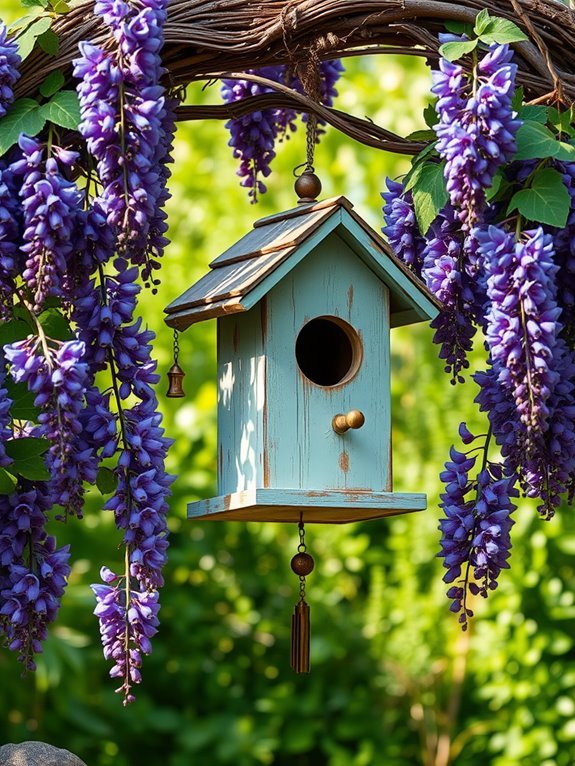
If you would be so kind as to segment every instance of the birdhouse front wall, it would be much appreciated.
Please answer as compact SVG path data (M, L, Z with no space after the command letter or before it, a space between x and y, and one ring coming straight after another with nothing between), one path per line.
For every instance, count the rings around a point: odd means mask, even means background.
M218 320L218 360L219 493L223 495L258 488L391 491L391 450L389 317L389 290L337 233L331 233L249 311ZM331 426L335 415L359 409L365 416L365 425L339 436Z

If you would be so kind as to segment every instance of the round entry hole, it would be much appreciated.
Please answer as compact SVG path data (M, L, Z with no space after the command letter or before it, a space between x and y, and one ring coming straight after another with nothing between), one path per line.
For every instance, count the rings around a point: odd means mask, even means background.
M301 371L311 382L324 387L334 386L345 382L355 375L361 363L362 349L359 336L352 326L337 317L322 316L312 319L301 330L297 338L295 352L298 365Z

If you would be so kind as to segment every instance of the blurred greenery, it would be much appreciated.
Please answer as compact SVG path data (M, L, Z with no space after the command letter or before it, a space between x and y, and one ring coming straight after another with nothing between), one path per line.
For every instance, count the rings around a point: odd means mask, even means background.
M89 583L97 581L99 566L119 564L119 537L97 491L90 496L85 521L55 526L60 541L72 543L73 571L58 624L53 628L36 674L22 678L13 654L0 650L0 743L37 738L74 751L90 766L187 766L191 763L214 766L381 766L485 766L568 766L575 763L575 522L567 509L548 525L540 521L531 502L519 501L510 571L502 573L500 589L475 606L477 615L469 634L462 634L448 608L438 551L438 475L462 418L478 431L485 426L473 403L474 384L453 388L444 375L429 328L421 326L393 331L394 468L396 490L428 492L427 512L353 526L308 528L308 542L318 565L309 582L313 632L311 676L296 676L289 670L289 625L297 587L288 562L297 545L297 530L285 525L192 523L185 520L186 502L215 494L215 327L206 322L181 335L181 360L187 371L185 400L162 400L167 433L175 440L168 468L178 475L170 509L171 549L162 599L161 628L150 657L146 658L136 704L124 710L102 657ZM294 205L292 168L304 160L305 140L301 131L279 148L268 193L257 207L250 206L245 191L239 187L223 124L200 122L179 126L169 208L172 244L166 255L159 294L145 293L140 305L147 324L157 332L156 355L163 373L171 363L171 332L163 325L162 308L206 271L207 263L250 228L254 219ZM422 127L421 111L429 90L429 76L419 58L375 57L346 62L338 106L404 134ZM318 149L316 165L324 183L324 195L346 194L375 229L380 227L380 194L386 176L406 172L407 160L358 146L329 130ZM189 91L189 100L218 99L217 85ZM13 17L14 1L3 0L3 15Z

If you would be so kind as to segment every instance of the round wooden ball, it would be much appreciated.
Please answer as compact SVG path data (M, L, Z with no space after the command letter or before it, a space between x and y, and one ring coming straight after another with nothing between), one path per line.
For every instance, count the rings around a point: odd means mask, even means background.
M300 199L304 199L312 201L318 197L322 189L321 181L314 173L308 172L303 172L297 179L294 186L296 193Z
M298 553L291 559L291 568L294 573L299 576L307 576L314 570L314 562L313 558L310 554L303 552L305 553Z

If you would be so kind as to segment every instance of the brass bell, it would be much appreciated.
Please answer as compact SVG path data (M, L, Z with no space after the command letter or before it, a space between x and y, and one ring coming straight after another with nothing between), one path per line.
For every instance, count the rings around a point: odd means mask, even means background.
M167 373L169 381L169 387L166 396L169 398L181 398L185 396L185 393L183 389L183 380L185 373L177 363L175 362Z

